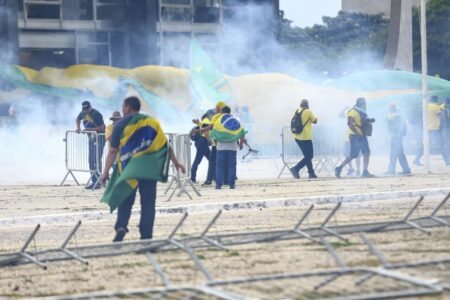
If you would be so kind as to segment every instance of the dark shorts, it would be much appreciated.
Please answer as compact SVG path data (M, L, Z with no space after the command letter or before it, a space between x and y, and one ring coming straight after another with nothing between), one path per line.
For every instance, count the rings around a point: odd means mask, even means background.
M350 135L350 157L353 158L357 158L361 152L364 155L370 155L370 150L367 138L366 136L352 135Z

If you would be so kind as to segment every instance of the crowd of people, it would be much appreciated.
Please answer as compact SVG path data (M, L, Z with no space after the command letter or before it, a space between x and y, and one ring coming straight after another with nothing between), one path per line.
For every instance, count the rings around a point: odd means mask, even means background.
M91 184L86 188L97 189L106 184L110 178L110 170L113 166L118 173L111 181L117 181L131 159L163 151L166 146L171 161L177 170L184 173L185 169L176 158L157 120L140 113L141 104L139 99L135 97L125 99L122 108L123 116L118 111L114 112L110 119L112 123L106 127L102 114L87 101L82 102L82 110L76 119L76 131L81 133L81 122L89 135L96 131L95 138L89 138L89 164L91 171ZM191 180L196 183L198 167L204 158L208 161L208 169L203 186L215 185L216 190L228 185L231 190L236 188L237 170L237 151L247 145L246 134L242 120L248 118L247 124L253 124L253 119L247 107L242 107L242 116L238 117L233 115L230 107L220 100L215 108L207 111L198 119L192 120L195 126L189 133L196 149L196 154L191 169ZM158 164L157 176L154 175L154 170L146 165L137 163L137 168L142 169L130 178L122 180L128 184L125 188L116 183L108 185L104 198L113 210L118 207L117 221L115 226L116 234L113 241L122 241L128 230L127 226L138 188L141 196L141 219L140 226L141 238L147 239L152 237L155 212L156 190L157 181L165 181L167 177L162 167L168 164ZM343 110L339 117L346 118L347 124L345 158L335 169L335 176L340 179L342 171L348 166L347 176L355 174L368 178L375 176L368 171L371 152L368 137L372 135L372 128L376 120L368 116L366 99L358 98L354 106ZM317 178L313 164L314 152L313 125L318 124L318 119L310 108L309 100L303 99L291 120L291 133L304 157L289 170L294 178L299 179L301 170L306 167L310 179ZM396 175L397 161L401 168L400 175L410 175L411 171L404 151L403 140L407 133L407 126L401 115L397 103L390 103L385 121L390 138L390 152L386 175ZM450 162L450 155L448 145L450 126L450 98L439 104L439 98L432 96L428 105L428 129L432 145L439 149L447 166ZM103 170L101 164L103 150L105 143L109 144L108 154ZM419 165L423 150L421 146L413 163ZM352 160L356 160L356 172L352 165ZM362 157L362 173L360 169L360 157Z

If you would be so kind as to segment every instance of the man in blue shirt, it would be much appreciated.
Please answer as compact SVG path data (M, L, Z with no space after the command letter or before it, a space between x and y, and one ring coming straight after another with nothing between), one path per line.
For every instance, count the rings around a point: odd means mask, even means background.
M98 189L102 187L99 180L102 169L102 159L105 142L105 136L97 134L105 132L105 125L102 114L97 110L92 108L89 101L84 101L82 104L82 110L76 119L77 133L81 132L81 121L83 121L84 131L94 132L98 135L90 134L88 135L89 139L89 166L91 174L91 184L85 188L90 189Z

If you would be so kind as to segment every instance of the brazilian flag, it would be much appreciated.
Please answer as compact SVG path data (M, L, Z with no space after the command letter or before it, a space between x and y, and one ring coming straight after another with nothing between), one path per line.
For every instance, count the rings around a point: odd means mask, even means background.
M169 152L167 140L158 121L155 119L142 114L137 114L130 119L124 129L121 137L118 155L111 179L107 186L101 202L108 204L112 213L138 186L138 180L154 180L167 183L169 163Z
M240 123L235 117L230 114L222 114L217 120L214 124L213 128L211 131L210 136L211 138L220 142L230 142L237 141L247 133Z

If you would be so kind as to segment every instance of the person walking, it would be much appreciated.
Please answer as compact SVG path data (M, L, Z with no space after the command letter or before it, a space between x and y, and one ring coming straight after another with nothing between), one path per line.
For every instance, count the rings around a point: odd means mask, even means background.
M310 109L308 100L303 99L300 105L300 109L296 110L294 117L298 119L299 124L301 123L302 130L297 133L293 133L296 142L302 152L304 157L297 165L290 169L291 172L295 179L300 179L300 170L306 166L308 171L309 177L310 179L317 178L313 166L312 160L314 156L313 145L312 139L313 135L312 124L317 124L317 119L313 112Z
M396 175L396 165L398 160L400 165L402 169L401 175L410 175L411 171L406 157L404 152L403 143L403 139L407 132L406 125L403 120L398 111L398 107L396 103L391 103L389 106L389 113L386 119L388 131L391 137L390 144L390 158L389 162L388 171L384 174L389 175Z
M88 134L89 140L89 165L91 176L91 184L85 187L87 189L98 189L102 187L99 181L102 170L102 161L103 151L105 144L105 136L100 133L105 133L105 125L102 114L97 110L92 107L90 101L84 101L82 104L82 110L76 118L76 132L81 133L81 120L83 123L84 131L91 132L95 132L98 134Z
M427 116L428 122L427 127L429 134L430 142L430 146L438 148L442 155L443 159L448 167L450 164L450 159L447 154L443 137L443 125L444 113L440 104L437 96L432 96L427 106ZM424 152L423 143L418 147L418 152L413 162L416 165L421 166L422 164L420 161L422 157Z
M216 170L216 189L221 189L223 184L229 185L230 189L235 189L237 158L237 149L242 150L243 146L246 142L245 137L246 132L239 122L231 113L231 110L227 105L221 109L221 115L214 124L210 136L217 143L217 158L215 172Z
M191 181L195 183L196 182L197 174L198 167L203 159L206 158L209 162L210 150L210 142L206 136L206 133L200 133L200 129L208 127L211 123L210 119L214 113L214 110L210 110L205 114L203 115L201 120L197 127L194 128L191 132L191 138L194 142L196 150L196 155L192 165L191 172Z
M361 164L361 155L357 155L359 156L355 159L356 163L356 171L353 167L353 161L349 161L348 167L347 176L351 176L354 175L358 177L361 176L360 168ZM348 131L346 131L346 134L344 148L344 157L345 157L349 156L350 150L350 135ZM350 108L347 106L339 113L339 118L345 119L348 118L348 113Z
M335 168L335 176L340 179L342 170L347 164L358 157L361 152L363 156L363 168L362 177L375 177L368 170L370 158L370 150L367 137L372 135L372 124L376 121L367 117L367 107L365 98L358 98L355 105L348 113L347 123L348 127L348 132L350 136L350 152L341 164Z
M124 99L122 109L124 118L116 123L112 133L109 152L108 152L102 177L102 181L104 185L108 182L102 202L107 203L112 211L118 208L117 218L115 226L116 234L112 242L121 242L128 231L128 225L133 205L135 201L137 188L139 189L141 206L141 216L139 226L140 235L141 239L151 239L153 235L153 229L155 217L155 207L157 187L157 181L167 182L169 164L167 159L170 158L177 171L185 172L185 168L178 161L170 147L159 122L154 118L139 113L141 106L140 100L135 96ZM109 170L117 159L111 181L110 179Z
M109 144L111 137L114 126L122 117L119 111L114 111L110 119L113 122L107 126L105 130L105 139Z

